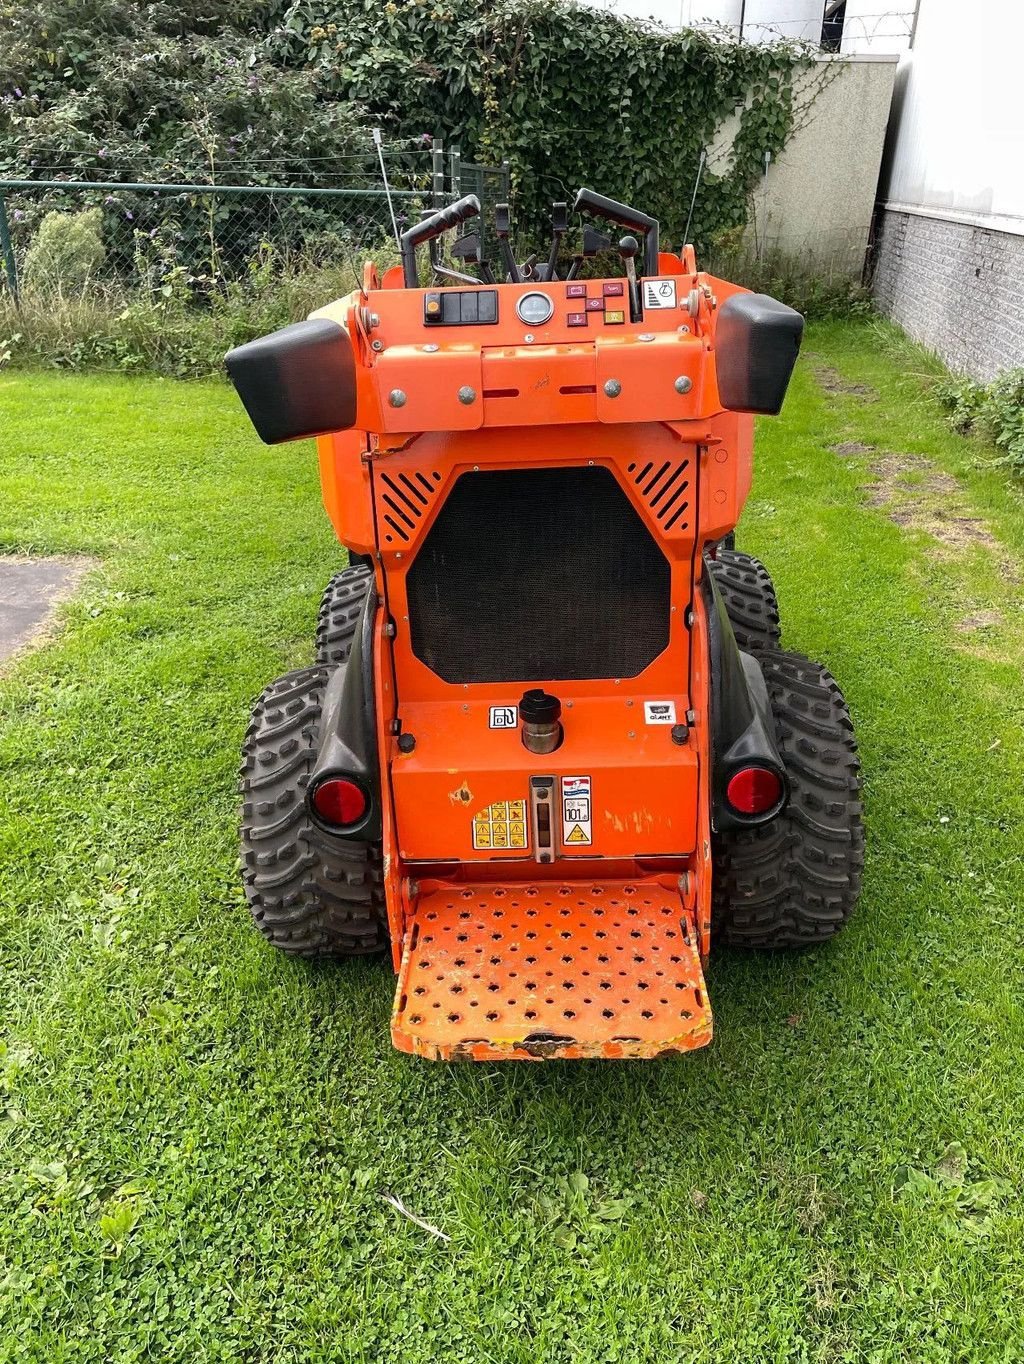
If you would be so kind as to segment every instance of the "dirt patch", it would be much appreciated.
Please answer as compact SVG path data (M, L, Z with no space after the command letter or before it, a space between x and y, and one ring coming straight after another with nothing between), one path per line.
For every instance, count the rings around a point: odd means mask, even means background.
M870 401L878 400L877 391L867 385L849 381L834 367L826 363L816 362L811 366L814 377L824 392L834 395L855 396Z
M1002 547L982 517L974 514L957 479L939 469L924 456L886 452L872 459L868 465L873 480L864 486L868 505L884 511L896 525L929 534L940 545L953 551L962 551L973 546L980 546L1002 557Z
M986 609L977 611L962 618L955 623L955 629L961 633L967 633L979 630L994 628L1002 624L1003 618L1001 613L994 609Z
M78 558L0 557L0 663L47 637L51 629L58 604L72 595L84 575L93 565L90 560Z
M877 448L872 445L857 441L847 441L832 445L827 448L842 457L847 457L870 453Z

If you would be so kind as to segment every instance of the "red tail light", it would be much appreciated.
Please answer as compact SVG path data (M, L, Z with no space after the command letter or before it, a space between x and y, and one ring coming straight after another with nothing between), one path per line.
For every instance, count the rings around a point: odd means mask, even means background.
M367 812L367 798L361 787L351 780L340 778L329 778L320 783L315 789L312 796L312 804L316 813L324 823L340 827L351 826L361 821Z
M739 813L749 815L764 814L778 804L783 794L783 784L778 774L769 769L758 767L748 767L736 771L729 780L726 790L727 801Z

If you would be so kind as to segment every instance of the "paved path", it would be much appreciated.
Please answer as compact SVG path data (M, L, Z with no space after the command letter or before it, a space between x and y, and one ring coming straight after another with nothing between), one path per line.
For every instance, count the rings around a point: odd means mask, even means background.
M37 559L0 557L0 663L26 646L46 628L57 604L71 594L89 565L85 560L50 558Z

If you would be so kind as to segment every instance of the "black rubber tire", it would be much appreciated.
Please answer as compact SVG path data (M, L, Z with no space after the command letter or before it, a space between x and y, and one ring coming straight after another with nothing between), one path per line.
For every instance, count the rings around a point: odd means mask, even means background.
M317 749L322 699L330 670L317 666L293 671L269 685L255 703L243 747L241 778L243 805L241 836L242 876L249 907L258 928L275 947L288 955L350 957L380 952L388 943L379 846L334 838L317 828L307 811L305 794Z
M333 575L324 591L319 609L316 631L316 663L327 666L334 666L347 662L365 599L373 584L373 572L368 568L360 564L350 566Z
M779 816L766 825L748 830L716 833L713 842L712 936L725 943L765 949L812 946L830 940L848 921L859 895L864 855L860 767L849 709L836 682L824 667L797 654L776 651L761 658L775 721L777 741L791 785L791 798Z
M771 578L763 563L753 556L734 550L719 547L715 558L708 560L712 577L722 595L739 647L746 652L760 655L766 651L778 649L781 636L778 602Z

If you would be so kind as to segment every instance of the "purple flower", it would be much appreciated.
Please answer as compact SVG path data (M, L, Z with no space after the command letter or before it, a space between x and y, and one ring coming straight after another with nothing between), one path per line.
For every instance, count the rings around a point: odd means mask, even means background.
M13 219L16 221L21 221L24 219L25 215L24 211L20 210L14 210L13 215Z
M100 158L108 156L108 150L105 146L99 150L98 155Z
M21 88L15 87L14 93L18 98L22 98L23 94Z
M125 216L129 221L133 220L133 214L131 210L125 209Z
M431 133L425 133L421 135L421 141L428 143L432 142L433 139Z

